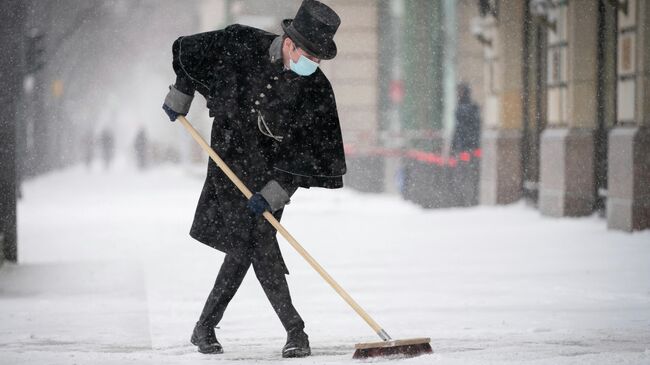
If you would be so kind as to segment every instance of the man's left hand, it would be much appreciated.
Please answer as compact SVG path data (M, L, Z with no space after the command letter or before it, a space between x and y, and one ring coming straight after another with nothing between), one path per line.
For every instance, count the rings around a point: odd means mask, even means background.
M169 91L166 97L162 108L172 122L176 120L178 116L182 115L185 116L189 111L190 106L194 96L186 94L178 90L174 84L169 87Z

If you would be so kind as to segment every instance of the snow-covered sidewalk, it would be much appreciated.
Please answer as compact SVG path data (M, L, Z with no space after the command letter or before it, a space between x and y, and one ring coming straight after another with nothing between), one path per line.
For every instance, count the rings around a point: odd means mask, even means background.
M611 363L650 364L650 231L631 234L607 231L605 222L597 217L559 220L541 217L537 211L521 203L505 207L481 207L469 209L424 210L395 197L336 190L310 189L297 192L282 222L307 249L394 338L431 337L435 354L398 362L408 364L524 363L528 364ZM253 274L248 275L216 332L226 352L218 357L198 354L188 338L219 268L223 255L192 240L187 234L202 184L202 171L192 173L178 167L164 167L140 174L135 172L90 172L77 168L51 174L26 183L19 207L19 265L6 264L0 268L0 364L70 364L183 363L212 362L245 364L258 361L266 363L350 364L354 343L377 340L372 331L282 239L281 246L291 274L288 278L296 307L305 320L315 356L298 360L284 360L279 355L286 336ZM376 359L372 363L386 363L394 360Z

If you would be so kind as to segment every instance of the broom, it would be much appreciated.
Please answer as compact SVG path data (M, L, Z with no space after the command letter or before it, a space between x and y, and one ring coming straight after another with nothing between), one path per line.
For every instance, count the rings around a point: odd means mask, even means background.
M355 345L354 359L382 356L397 356L412 357L427 353L432 353L433 351L430 345L430 338L417 338L401 340L393 340L383 328L368 315L354 300L318 263L277 220L270 212L266 211L262 214L267 220L321 276L370 326L383 341L367 343L359 343ZM178 120L183 124L195 140L244 195L248 199L253 195L252 193L192 126L184 116L178 116Z

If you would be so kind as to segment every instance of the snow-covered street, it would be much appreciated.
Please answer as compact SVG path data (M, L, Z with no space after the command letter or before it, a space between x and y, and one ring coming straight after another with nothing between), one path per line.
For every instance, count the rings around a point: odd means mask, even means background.
M482 207L467 209L425 210L393 196L360 193L350 190L300 189L285 212L282 223L327 270L394 338L430 337L435 354L398 361L402 364L483 364L487 363L538 364L650 364L650 230L632 234L608 231L602 217L550 219L522 203L504 207ZM229 308L216 333L226 352L222 355L201 355L188 340L224 255L189 238L188 232L203 181L203 168L185 169L172 165L141 173L124 169L117 171L89 171L80 167L49 174L26 183L18 209L19 265L5 263L0 269L0 364L23 364L230 363L245 364L258 361L266 363L351 364L354 343L378 340L372 331L282 238L280 244L291 273L288 278L295 306L304 318L314 356L304 359L282 360L280 352L285 340L285 332L251 271ZM375 359L371 363L396 363L392 360Z

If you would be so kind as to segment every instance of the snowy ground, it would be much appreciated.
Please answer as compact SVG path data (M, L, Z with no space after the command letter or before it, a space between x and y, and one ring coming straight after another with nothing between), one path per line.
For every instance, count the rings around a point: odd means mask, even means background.
M481 207L472 209L424 210L390 196L361 194L348 190L299 190L282 223L394 338L431 337L435 354L407 360L371 359L370 363L431 364L483 364L487 363L538 364L650 364L650 231L632 234L607 231L602 218L560 219L542 218L537 211L522 204L505 207ZM202 171L167 167L143 173L87 171L81 168L55 173L26 183L19 207L20 265L6 264L0 268L0 363L5 364L166 364L195 363L338 364L358 362L351 359L354 343L377 340L371 330L284 241L280 241L290 272L289 281L295 304L306 321L314 356L306 359L284 360L279 355L286 336L253 275L249 274L216 333L227 352L216 356L200 355L187 340L222 261L222 254L192 240L187 234L202 182Z

